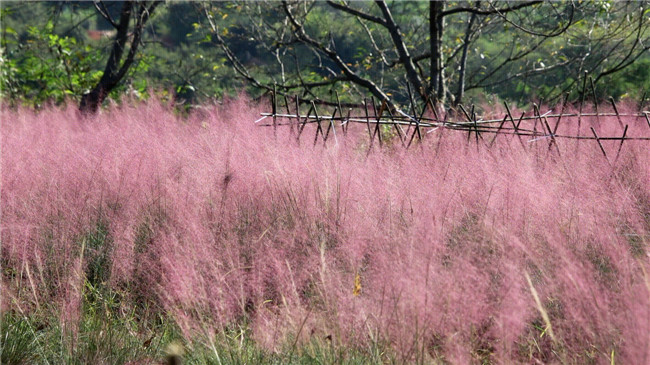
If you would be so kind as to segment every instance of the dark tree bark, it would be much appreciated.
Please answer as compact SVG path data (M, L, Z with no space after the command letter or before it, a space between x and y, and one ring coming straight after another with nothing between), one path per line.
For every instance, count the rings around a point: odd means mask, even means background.
M444 1L431 1L429 5L429 23L431 64L429 92L432 95L435 91L436 100L441 103L443 102L445 94L445 82L443 73L444 71L444 66L442 60L442 40L444 23L444 19L442 13L444 10Z
M453 102L455 106L459 105L461 103L464 96L465 86L465 80L467 61L467 55L469 47L470 39L472 34L471 32L473 24L477 16L477 13L472 13L470 16L467 27L462 50L462 54L460 63L460 67L458 87L457 92L455 98ZM478 6L478 0L477 2L477 8Z
M163 1L154 1L149 5L145 2L138 2L134 0L124 1L120 14L119 23L111 22L117 29L112 49L103 74L96 86L89 92L83 95L79 107L80 111L87 114L95 114L107 96L119 83L124 77L133 63L138 47L140 43L145 24L155 9ZM122 62L123 55L129 40L129 33L131 18L137 5L136 17L131 41L129 51L124 61Z
M400 62L404 66L408 80L415 87L417 91L425 100L426 96L426 92L416 70L416 67L405 43L404 42L402 34L399 27L394 20L391 13L386 4L385 1L376 1L377 6L380 8L385 21L385 25L388 30L394 45L400 58Z

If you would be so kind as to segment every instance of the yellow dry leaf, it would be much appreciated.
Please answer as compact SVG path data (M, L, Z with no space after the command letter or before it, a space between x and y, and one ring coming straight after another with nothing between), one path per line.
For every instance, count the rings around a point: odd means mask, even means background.
M357 273L354 280L353 296L359 296L361 293L362 288L361 283L361 278L359 274Z

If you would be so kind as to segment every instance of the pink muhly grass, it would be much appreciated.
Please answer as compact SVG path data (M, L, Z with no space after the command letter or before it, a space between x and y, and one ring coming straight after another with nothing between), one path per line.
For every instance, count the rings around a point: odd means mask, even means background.
M277 351L296 341L331 339L337 345L363 346L373 342L388 345L403 362L434 357L459 362L486 359L501 362L608 362L612 353L624 363L647 363L650 358L650 259L647 240L650 233L650 154L645 142L626 141L616 162L617 142L603 142L610 161L604 157L595 141L579 142L560 140L550 150L546 140L520 143L514 136L498 136L492 148L467 143L466 133L438 130L408 151L396 145L367 154L368 141L362 126L337 144L312 146L314 129L307 127L300 145L290 138L288 127L277 131L251 125L260 109L241 98L224 107L204 108L183 120L156 100L140 106L114 106L93 118L80 120L73 109L3 111L2 140L2 263L15 274L3 276L3 308L32 309L52 301L62 311L78 308L85 277L124 293L126 305L142 305L171 315L190 338L199 334L211 339L231 325L246 322L258 343ZM615 117L581 118L581 134L588 135L590 125L602 136L622 134ZM650 136L644 120L627 118L628 136ZM565 117L557 130L561 134L575 134L577 118ZM360 292L354 293L356 277L360 280Z

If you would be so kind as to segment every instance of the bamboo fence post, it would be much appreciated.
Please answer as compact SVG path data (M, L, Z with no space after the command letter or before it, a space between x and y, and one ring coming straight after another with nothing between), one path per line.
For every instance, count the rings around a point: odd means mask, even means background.
M564 101L563 101L559 116L558 115L556 123L553 129L553 133L551 134L556 134L563 115L569 96L569 95L567 92L565 95Z
M406 86L407 84L407 90L409 98L409 103L412 115L415 117L417 113L416 112L414 100L410 85L411 84L407 81ZM406 132L408 136L409 131L410 133L411 124L410 122ZM417 124L416 127L417 129Z
M590 127L591 130L599 146L601 151L607 160L607 155L603 147L599 137L593 127Z
M286 93L283 97L285 104L285 105L287 112L288 117L287 118L289 122L290 128L290 134L293 135L293 118L289 117L291 116L291 113L287 96L286 97Z
M275 82L273 86L272 99L272 105L273 123L274 137L278 136L277 135L277 93L276 86Z
M405 136L403 138L403 132L399 123L396 123L395 120L394 116L391 110L387 106L386 111L388 112L389 118L395 129L400 139L402 146L404 146L404 142Z
M618 160L623 144L625 140L627 131L628 129L628 125L625 125L622 137L621 138L621 142L620 142L614 162L615 162Z
M347 116L345 122L345 126L344 135L347 136L347 132L349 127L349 122L352 109L353 108L348 108Z
M503 119L493 137L489 145L489 147L492 147L504 124L508 118L508 117L506 114Z
M428 102L429 103L425 103L425 107L426 109L426 104L428 104L430 107L434 115L435 120L439 122L440 122L440 118L438 114L436 105L434 103L432 97L431 99L431 95L428 95L427 98ZM444 126L446 119L446 118L442 122ZM424 114L424 110L422 114L423 116Z
M335 94L341 120L341 128L345 137L347 134L347 123L344 124L343 121L343 117L341 104L339 95L338 91L335 91Z
M466 110L462 104L459 104L459 106L470 124L472 123L472 119L470 115ZM467 139L468 144L471 136L471 128L467 128L468 134Z
M371 96L371 101L374 114L376 122L375 127L373 133L373 140L375 135L377 135L379 143L380 148L383 147L383 143L380 128L380 121L381 117L378 113L376 106L375 100L373 96ZM383 113L383 107L385 102L383 101L382 100L382 105L380 108L380 112Z
M544 123L548 131L550 137L549 146L549 151L554 144L556 148L559 155L561 155L561 153L557 144L555 137L555 133L551 130L550 126L546 117L544 117Z
M317 125L316 134L315 132L314 146L316 145L318 137L319 131L325 142L325 140L321 124L321 120L317 111L314 101L312 100L311 102L313 111L314 111L315 118Z
M342 117L341 111L337 108L339 107L335 106L332 116L330 120L330 123L328 123L328 127L325 136L325 142L329 136L330 130L333 130L333 134L335 139L335 143L339 143L336 140L335 127L334 122L337 111L339 112L339 118L343 118Z
M430 101L431 100L430 95L428 95L424 105L421 113L419 117L415 114L414 114L412 119L414 119L415 123L415 127L407 145L407 149L409 148L413 141L416 134L418 135L418 140L422 141L422 137L420 127L420 123L423 116L426 110L426 108ZM409 128L411 123L411 119L409 119Z
M590 75L589 79L591 87L593 98L595 110L595 113L598 120L598 104L595 87L594 84L593 79Z
M507 102L508 101L504 101L505 109L506 107L507 114L512 124L515 131L516 132L518 128L517 127L512 116L511 111Z
M541 123L541 119L538 105L535 103L533 103L533 112L534 120L533 129L533 133L536 134L537 132L537 123L539 117Z
M370 122L368 109L367 100L368 99L364 98L364 108L365 112L367 129L369 134L370 141L369 148L373 148L372 147L374 140L374 136L371 131L370 126Z
M297 94L295 94L294 101L295 99L296 117L299 125L300 123L300 115L299 110L300 112L299 105L299 98ZM292 123L291 127L292 133L294 128L293 124Z
M301 125L299 129L297 137L298 141L309 119L310 114L312 111L314 107L313 101L309 108L307 113L305 116L304 120Z
M613 97L610 96L609 100L612 105L614 111L616 115L618 122L621 127L623 127L623 124L619 113L617 109L616 104L613 98Z
M576 135L580 135L581 124L581 120L583 108L584 100L585 100L586 84L588 73L586 70L584 73L583 81L583 85L580 104L579 108L578 119L578 127Z

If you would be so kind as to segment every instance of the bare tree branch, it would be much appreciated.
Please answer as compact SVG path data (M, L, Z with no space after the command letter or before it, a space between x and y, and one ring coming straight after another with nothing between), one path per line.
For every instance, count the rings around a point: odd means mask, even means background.
M467 60L467 56L471 34L471 30L474 22L476 19L477 15L476 13L472 13L468 21L467 27L462 49L462 55L460 63L460 72L458 85L454 103L456 106L461 103L464 95L465 87L465 79ZM478 6L478 0L477 3Z
M347 13L358 17L381 25L387 27L388 25L385 20L360 11L348 6L345 2L338 3L330 0L327 0L327 4L336 9L343 11Z
M287 2L282 0L283 9L294 28L294 34L305 43L319 50L329 57L341 70L347 77L349 81L353 82L365 88L378 98L381 100L385 100L390 103L390 97L383 92L375 83L367 79L361 77L350 68L340 57L338 53L307 35L302 25L296 19L291 11Z
M377 6L379 7L384 17L386 23L386 27L390 34L394 45L397 50L401 63L403 64L408 78L411 83L424 100L426 97L426 92L420 79L406 45L403 40L403 37L399 28L395 22L390 11L386 5L385 1L376 1Z
M505 8L499 9L493 8L490 10L483 10L477 7L460 7L447 10L440 13L438 17L446 17L446 16L462 12L467 12L478 15L493 15L498 13L503 14L514 11L524 8L543 3L544 2L540 0L535 0L537 1L524 2L517 5ZM493 7L492 2L488 3Z
M93 4L100 15L105 19L116 29L118 28L118 24L115 23L104 3L102 0L93 0Z
M498 15L506 22L510 24L516 28L526 33L531 35L549 38L557 36L563 33L573 24L573 20L575 11L575 6L571 2L571 11L569 19L565 26L553 32L549 33L543 33L534 31L526 28L512 21L507 18L506 13L501 12L499 9L494 8L494 6L491 2L490 5L493 9L497 15Z
M641 35L643 27L644 17L645 16L644 11L642 6L639 12L639 22L637 30L635 39L628 53L614 66L608 70L602 72L598 75L594 81L595 82L599 81L603 77L612 74L621 70L630 65L637 59L646 51L650 49L650 45L645 46L638 52L636 56L632 57L636 47L641 43Z

